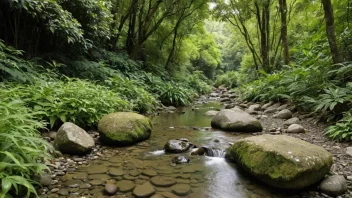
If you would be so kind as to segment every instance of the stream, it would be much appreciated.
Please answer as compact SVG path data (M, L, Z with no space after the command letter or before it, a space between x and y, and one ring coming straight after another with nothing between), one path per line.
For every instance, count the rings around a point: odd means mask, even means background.
M229 146L229 143L234 142L240 138L248 136L215 130L210 127L212 117L207 117L203 115L206 111L220 109L220 102L209 102L205 104L196 105L194 109L190 107L186 107L179 109L174 113L163 113L153 118L153 123L154 127L150 139L139 143L133 146L115 149L113 148L107 148L102 157L92 161L87 165L80 165L77 170L62 177L60 182L62 186L66 186L65 194L81 196L84 194L88 197L108 197L103 192L105 183L115 183L123 186L124 192L119 191L114 197L135 197L132 193L134 186L150 181L155 187L155 197L175 197L177 193L180 197L201 198L254 198L287 197L271 188L266 187L262 184L245 175L237 168L235 164L228 161L224 157L191 156L190 153L174 154L167 154L162 150L166 142L170 139L186 138L191 142L199 147L205 146L212 147L224 150ZM172 185L162 184L156 185L150 179L156 175L164 177L171 178L179 184L184 184L179 190L173 190ZM190 163L184 164L170 164L170 160L177 155L182 155L190 158ZM125 183L119 183L122 179Z

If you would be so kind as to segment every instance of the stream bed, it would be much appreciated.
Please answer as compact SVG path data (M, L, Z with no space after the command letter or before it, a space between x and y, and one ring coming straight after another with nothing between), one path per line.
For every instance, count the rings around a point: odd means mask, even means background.
M220 102L207 102L209 103L178 109L173 113L162 113L152 119L154 127L150 139L129 147L117 148L105 148L101 156L97 159L81 165L76 169L67 172L57 183L57 188L47 193L46 197L135 197L133 191L138 185L140 194L145 193L145 197L161 197L218 198L252 198L301 197L287 194L265 186L246 175L232 163L221 157L193 156L189 153L175 154L165 154L163 148L166 142L170 139L186 138L191 142L199 147L206 146L225 150L233 142L248 135L220 131L210 128L211 117L207 117L203 115L206 111L220 109ZM179 154L190 158L190 163L177 165L169 163L171 159ZM108 196L104 190L106 183L116 184L120 190L113 196Z

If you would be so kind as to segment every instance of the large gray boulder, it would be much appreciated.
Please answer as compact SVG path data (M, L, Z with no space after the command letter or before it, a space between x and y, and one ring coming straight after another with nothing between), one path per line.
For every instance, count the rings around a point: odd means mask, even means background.
M150 119L142 115L136 113L130 112L117 112L106 115L100 120L98 124L98 128L100 135L100 139L102 143L115 146L124 146L131 145L138 142L149 138L151 134L152 126Z
M222 110L213 118L211 122L211 126L214 128L222 129L227 131L242 132L258 132L262 131L262 126L260 122L258 120L247 113L237 108L232 108L234 109L226 109Z
M78 126L70 122L65 122L59 129L56 135L56 140L55 138L54 144L57 149L63 153L81 155L86 153L90 151L95 145L94 139L84 130Z
M323 148L309 143L296 138L284 135L261 135L242 139L238 141L227 150L226 156L228 159L236 161L236 163L246 171L258 179L274 187L286 189L302 189L318 182L328 173L332 164L332 155Z

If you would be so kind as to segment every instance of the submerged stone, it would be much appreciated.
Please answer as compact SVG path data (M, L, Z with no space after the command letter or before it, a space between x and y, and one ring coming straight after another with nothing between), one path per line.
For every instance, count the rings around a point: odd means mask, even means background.
M286 189L300 189L314 184L321 180L329 171L332 164L332 155L323 148L309 143L293 137L282 135L261 135L242 139L238 141L227 150L227 158L235 160L239 166L252 175L262 181L274 187Z

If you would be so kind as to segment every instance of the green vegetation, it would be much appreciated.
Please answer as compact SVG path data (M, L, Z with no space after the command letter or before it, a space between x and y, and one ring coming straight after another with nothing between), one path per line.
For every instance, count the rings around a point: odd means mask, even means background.
M189 105L198 96L209 93L212 85L234 88L244 100L257 101L285 101L295 103L300 110L323 115L328 122L337 123L326 131L327 136L342 141L351 140L350 125L352 102L352 57L350 21L351 10L348 1L326 0L319 1L285 0L275 1L269 0L231 1L215 0L97 0L10 0L0 2L0 107L4 109L0 115L7 122L1 122L0 134L4 134L0 148L5 149L0 155L6 165L2 168L2 195L16 197L23 192L18 185L30 190L28 196L35 194L31 175L42 173L43 167L36 162L46 160L48 152L39 154L38 150L51 150L50 146L39 139L38 130L57 128L62 122L71 121L83 127L95 127L103 115L118 111L133 111L145 114L153 114L160 105ZM8 118L16 115L18 119Z

